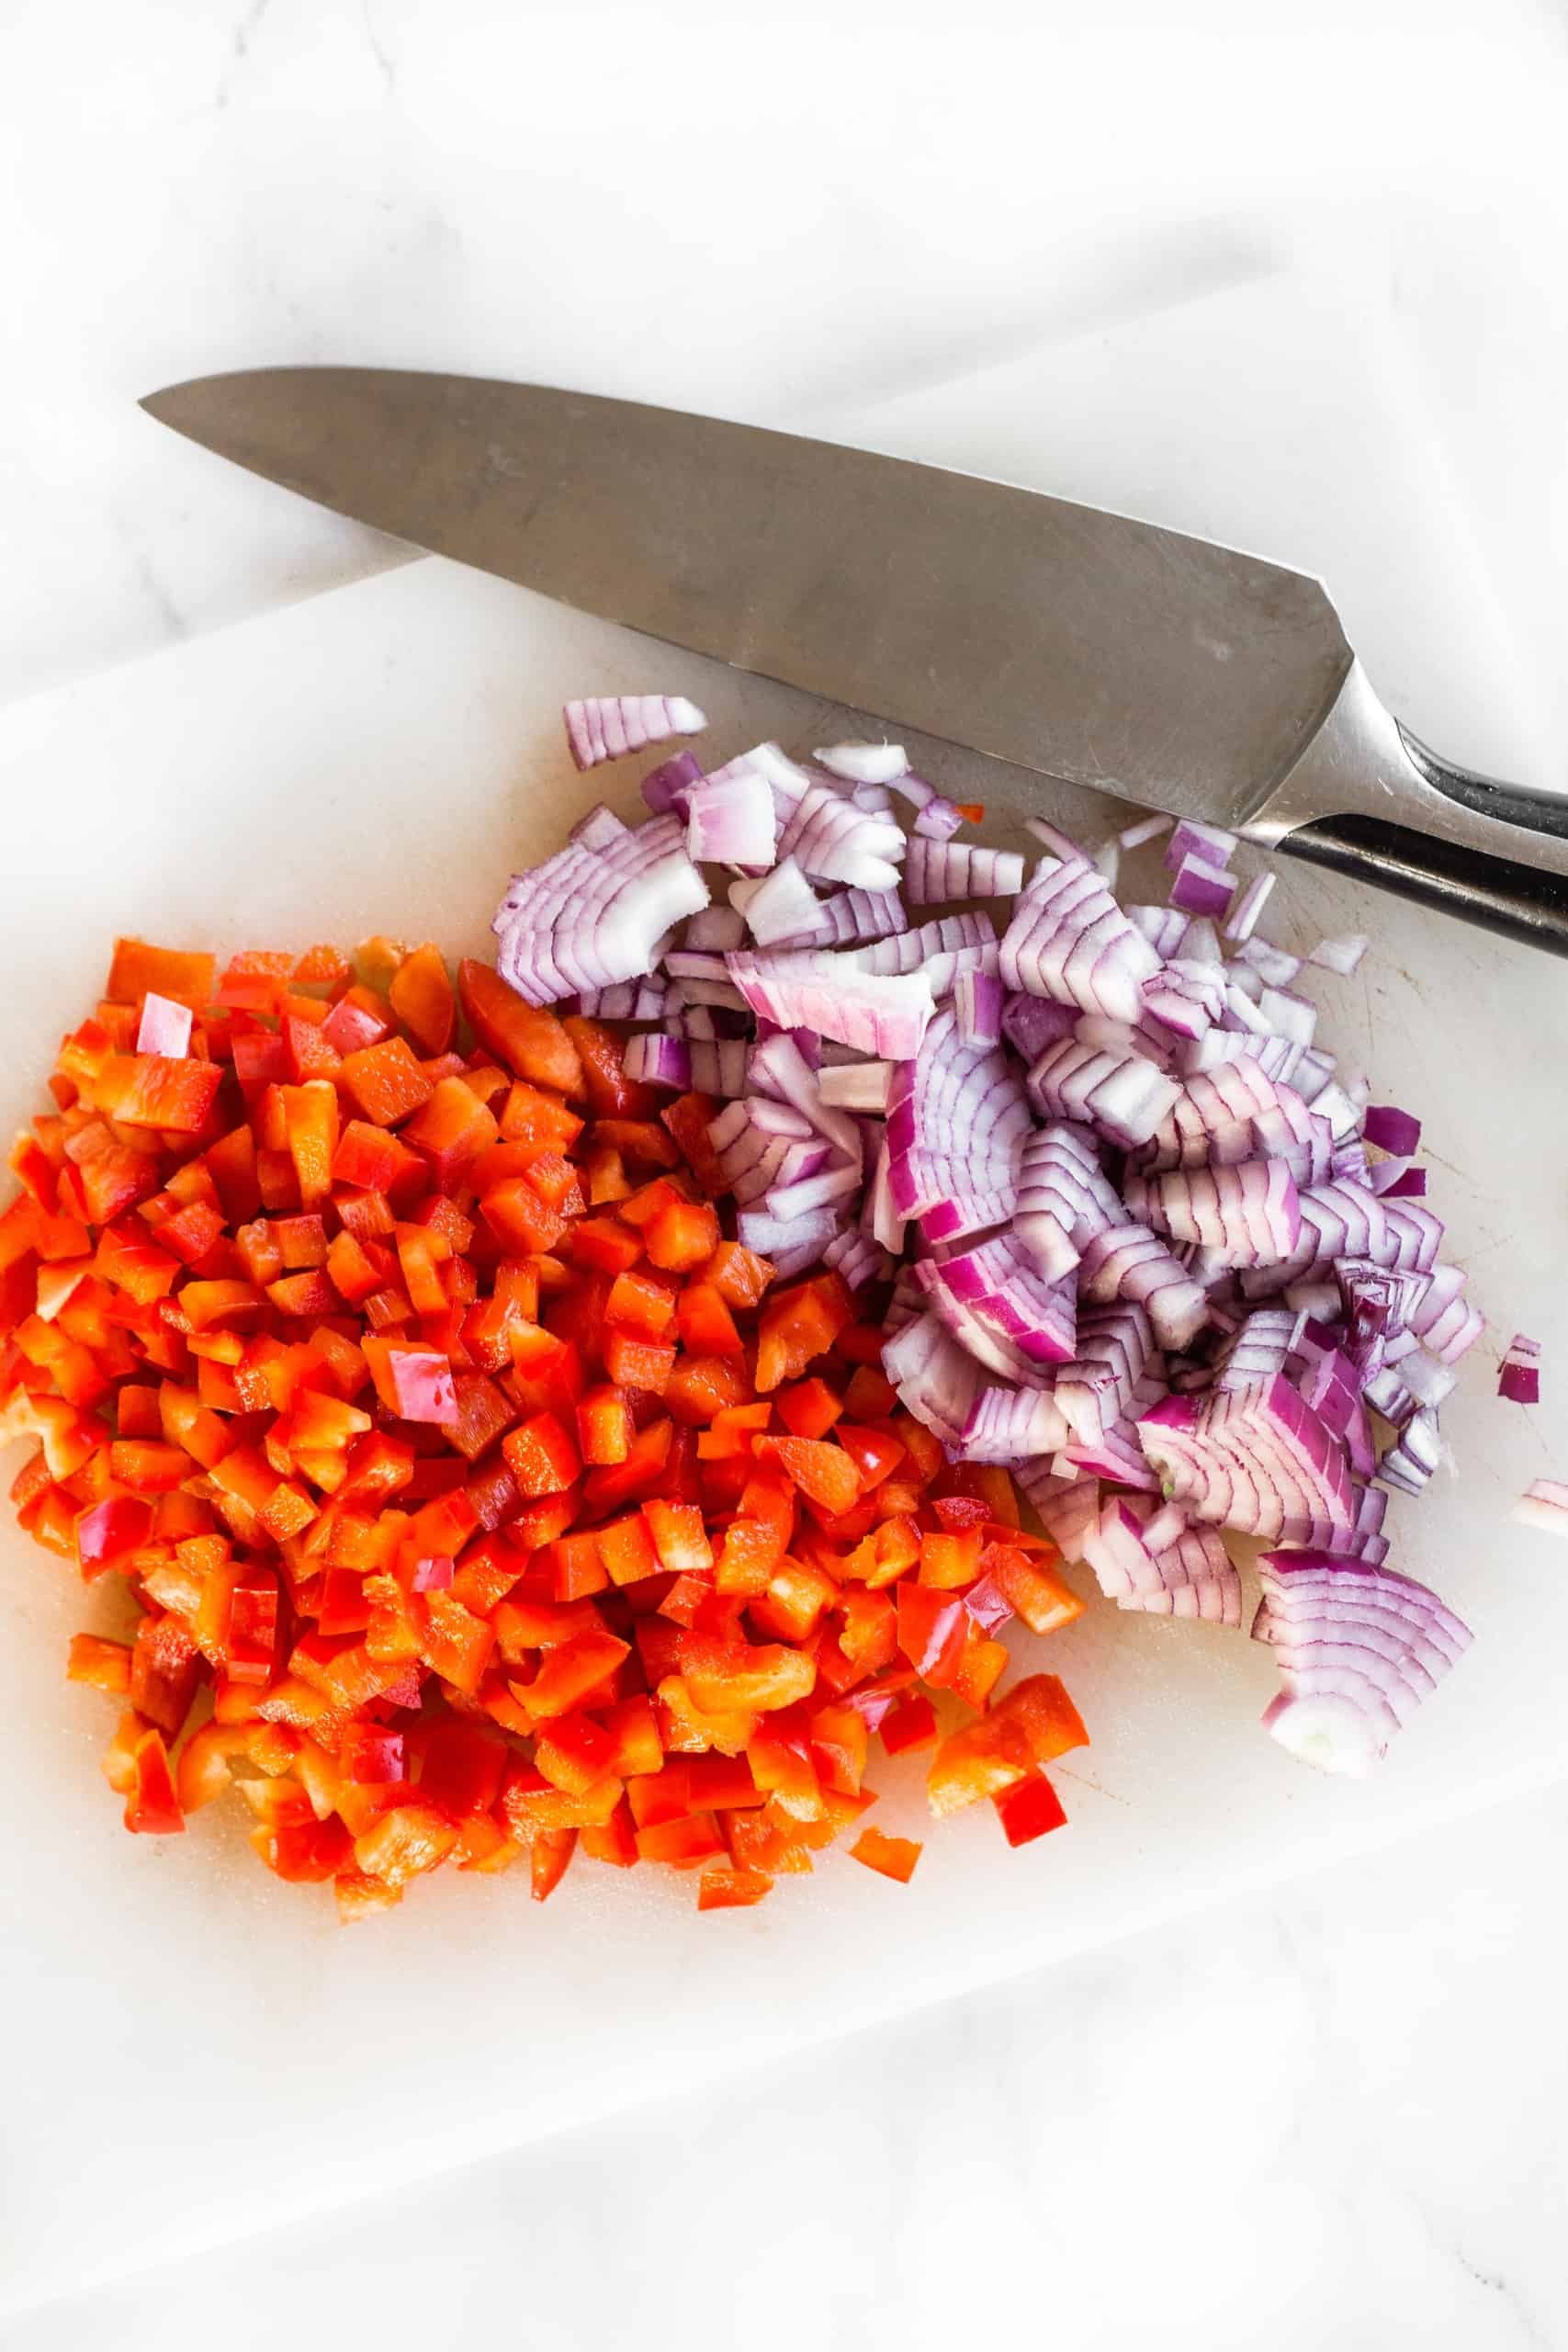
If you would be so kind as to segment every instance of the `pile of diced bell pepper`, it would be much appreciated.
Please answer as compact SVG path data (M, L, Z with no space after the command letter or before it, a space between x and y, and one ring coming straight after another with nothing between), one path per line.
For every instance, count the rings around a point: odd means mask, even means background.
M373 940L358 950L213 957L119 941L103 1003L63 1042L43 1114L10 1156L22 1192L0 1217L0 1432L37 1441L11 1490L21 1524L87 1580L123 1577L141 1612L132 1642L78 1636L68 1673L125 1703L103 1767L133 1830L168 1833L229 1790L254 1813L253 1846L281 1879L333 1882L344 1917L398 1901L411 1879L443 1864L492 1873L525 1857L535 1895L547 1896L574 1857L695 1867L703 1908L752 1904L866 1813L869 1751L929 1748L932 1810L992 1799L1014 1844L1062 1822L1044 1766L1086 1736L1058 1680L1034 1674L998 1698L1009 1617L1047 1633L1080 1612L1000 1469L955 1465L897 1403L880 1368L879 1300L859 1309L836 1273L787 1283L738 1241L706 1135L712 1100L660 1097L623 1075L623 1040L595 1022L530 1009L486 967ZM907 1880L920 1847L863 1826L851 1852L875 1871Z

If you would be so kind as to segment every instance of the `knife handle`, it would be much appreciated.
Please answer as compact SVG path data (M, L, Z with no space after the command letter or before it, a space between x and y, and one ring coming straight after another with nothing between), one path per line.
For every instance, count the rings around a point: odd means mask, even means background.
M1249 831L1287 853L1551 953L1568 956L1568 799L1501 784L1445 763L1401 728L1379 702L1357 664L1323 727Z

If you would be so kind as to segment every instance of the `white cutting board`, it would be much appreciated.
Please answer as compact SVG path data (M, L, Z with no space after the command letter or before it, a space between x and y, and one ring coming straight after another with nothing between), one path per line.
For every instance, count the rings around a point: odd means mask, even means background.
M581 1867L542 1911L520 1880L436 1879L386 1918L340 1930L328 1893L273 1883L216 1807L179 1839L127 1838L96 1767L114 1706L61 1680L66 1636L107 1612L53 1557L0 1529L6 1641L0 1647L0 2012L8 2021L0 2109L0 2312L130 2265L289 2217L925 2002L1496 1798L1568 1770L1554 1665L1568 1634L1568 1554L1506 1525L1506 1503L1529 1477L1568 1467L1562 1413L1496 1404L1490 1342L1471 1357L1444 1423L1463 1476L1390 1511L1395 1566L1433 1581L1476 1628L1475 1650L1370 1784L1330 1784L1292 1765L1256 1727L1273 1684L1269 1657L1235 1634L1094 1609L1045 1648L1082 1706L1095 1746L1059 1770L1071 1830L1010 1856L987 1807L935 1828L907 1892L838 1857L750 1913L698 1918L689 1881ZM667 651L454 566L423 562L1 714L0 1108L17 1124L32 1109L55 1036L96 998L115 930L224 948L391 932L478 951L509 866L546 852L599 788L629 808L639 763L596 785L572 776L555 711L570 692L670 687L696 696L727 750L767 732L798 747L824 740L810 700ZM1537 755L1459 512L1371 328L1283 364L1282 289L1274 284L1219 298L904 409L881 438L1131 503L1332 562L1359 642L1404 710L1448 751L1522 767ZM1543 1338L1549 1398L1558 1392L1568 1312L1568 1102L1560 1076L1568 967L1289 866L1276 936L1365 928L1375 949L1354 980L1324 979L1325 1035L1372 1069L1376 1096L1424 1113L1437 1204L1495 1326ZM918 1765L877 1771L889 1825L922 1834ZM998 789L979 762L931 750L928 767L963 797ZM1063 788L1043 806L1100 839L1108 810ZM1340 528L1323 508L1337 466Z

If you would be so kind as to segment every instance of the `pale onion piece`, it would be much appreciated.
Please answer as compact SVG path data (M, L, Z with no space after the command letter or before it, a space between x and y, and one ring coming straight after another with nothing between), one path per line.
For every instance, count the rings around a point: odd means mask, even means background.
M187 1057L193 1024L193 1014L190 1008L149 990L144 998L135 1044L135 1052L172 1058Z
M888 785L908 773L908 762L903 746L895 743L848 742L816 750L813 757L830 774L851 783Z
M1547 1479L1535 1480L1509 1510L1509 1518L1513 1521L1568 1539L1568 1482Z

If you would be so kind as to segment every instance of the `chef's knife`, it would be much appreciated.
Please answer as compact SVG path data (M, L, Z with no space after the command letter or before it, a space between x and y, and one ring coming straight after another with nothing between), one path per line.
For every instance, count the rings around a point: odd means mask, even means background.
M1042 774L1224 828L1555 952L1568 955L1568 802L1456 769L1427 749L1382 707L1318 581L1209 542L1014 486L810 439L631 402L511 382L371 368L289 368L214 376L164 389L141 402L153 416L220 454L355 519L646 633Z

